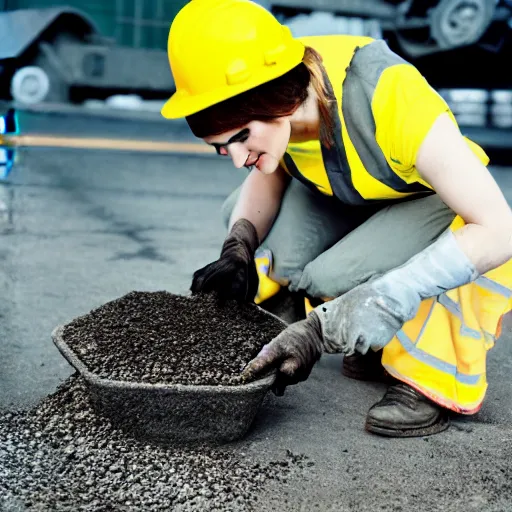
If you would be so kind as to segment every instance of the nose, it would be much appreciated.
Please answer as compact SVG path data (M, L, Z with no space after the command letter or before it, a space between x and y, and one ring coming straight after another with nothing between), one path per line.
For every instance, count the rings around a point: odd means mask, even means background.
M237 168L242 168L246 162L249 155L249 153L242 143L234 143L230 145L228 150L234 165Z

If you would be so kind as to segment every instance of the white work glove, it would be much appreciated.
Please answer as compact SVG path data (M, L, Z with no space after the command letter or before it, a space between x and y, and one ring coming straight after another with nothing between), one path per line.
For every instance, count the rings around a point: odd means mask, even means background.
M442 294L446 291L466 284L476 279L479 275L474 265L460 248L451 230L448 230L436 242L401 266L375 279L358 286L340 297L315 308L314 312L318 315L321 324L324 350L329 353L341 352L349 356L356 351L365 354L370 348L375 350L383 348L396 334L402 328L403 324L416 316L422 300Z
M248 364L243 373L245 379L250 380L273 368L278 369L275 394L283 394L286 386L307 379L314 365L323 352L350 355L357 351L364 354L370 349L380 349L390 342L406 321L414 318L423 299L440 295L446 291L467 284L479 276L477 270L460 248L452 232L448 231L433 244L400 267L359 286L339 297L315 308L305 320L290 325L268 344L264 346L261 352Z

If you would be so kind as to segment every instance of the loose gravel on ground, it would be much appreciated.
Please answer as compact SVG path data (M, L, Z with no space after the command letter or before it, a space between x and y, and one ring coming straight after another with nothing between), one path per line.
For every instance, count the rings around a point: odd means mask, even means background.
M277 480L284 483L289 474L310 464L305 456L283 453L274 460L263 463L229 446L215 446L206 444L170 445L151 443L129 436L111 423L109 419L96 414L85 382L80 375L75 374L31 411L0 412L0 510L74 511L212 511L257 510L257 496L266 480ZM240 370L269 341L283 329L283 324L256 308L234 302L220 303L214 295L183 297L164 292L132 292L72 321L65 328L63 337L89 369L103 378L154 383L233 385L240 383Z
M286 483L287 476L312 464L305 457L288 452L270 462L261 463L244 453L226 446L193 445L189 446L169 446L139 442L117 430L105 419L95 415L82 378L74 374L55 392L31 411L0 413L0 510L12 512L22 510L53 512L89 511L93 512L130 511L212 511L257 510L257 498L263 484L271 479Z

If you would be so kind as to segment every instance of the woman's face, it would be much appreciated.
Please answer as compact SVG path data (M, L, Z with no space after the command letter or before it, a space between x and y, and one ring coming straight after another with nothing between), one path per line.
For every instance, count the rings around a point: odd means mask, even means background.
M246 167L250 168L255 167L264 174L271 174L276 170L285 152L290 139L291 127L289 117L280 117L271 122L253 121L243 127L218 135L204 138L205 142L214 146L220 155L231 157L236 168Z

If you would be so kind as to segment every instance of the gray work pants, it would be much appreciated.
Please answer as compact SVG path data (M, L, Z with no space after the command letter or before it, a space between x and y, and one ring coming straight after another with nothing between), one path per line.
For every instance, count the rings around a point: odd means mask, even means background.
M273 277L289 287L289 291L299 291L316 298L333 298L339 296L375 275L388 271L404 263L410 258L430 245L447 229L455 217L455 213L443 203L437 194L405 201L369 206L345 206L336 200L312 191L296 180L292 180L285 193L277 219L262 246L271 250L274 258ZM239 195L239 188L227 198L222 208L223 217L227 228L231 214Z

